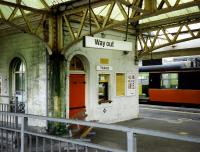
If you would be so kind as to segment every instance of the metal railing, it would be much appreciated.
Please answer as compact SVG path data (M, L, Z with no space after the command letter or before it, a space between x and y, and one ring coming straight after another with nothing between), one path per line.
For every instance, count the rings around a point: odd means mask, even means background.
M187 136L183 136L175 134L150 130L137 128L130 128L122 126L116 125L111 125L93 122L89 122L77 120L63 119L53 118L41 116L21 114L18 113L0 112L0 116L1 115L7 116L5 115L21 118L21 125L18 126L18 128L14 127L5 127L2 125L0 125L0 132L1 138L0 143L1 147L0 148L1 152L8 151L18 152L20 149L20 152L40 152L38 151L47 152L68 152L72 151L81 152L101 152L105 151L106 152L110 151L119 152L137 152L136 134L139 134L153 136L166 138L197 143L200 143L200 138L196 137ZM30 130L30 126L28 126L28 121L29 119L33 120L34 119L38 121L47 121L66 124L67 127L70 124L74 124L79 125L105 129L109 129L122 132L126 134L127 145L127 149L119 149L111 147L104 146L96 144L79 139L75 139L67 137L62 137L50 135L46 133L39 133L36 131ZM5 146L10 144L12 146Z
M14 112L17 113L25 113L25 102L18 102L18 97L14 96L0 96L0 111ZM2 100L5 99L8 101L5 103L1 103L1 99Z

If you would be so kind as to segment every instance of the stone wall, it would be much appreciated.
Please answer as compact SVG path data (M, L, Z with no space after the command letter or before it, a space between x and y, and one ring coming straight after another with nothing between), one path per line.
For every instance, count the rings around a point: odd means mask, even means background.
M25 88L26 92L26 110L25 108L27 114L41 115L46 116L47 112L46 87L46 83L47 79L46 74L46 50L44 46L41 42L41 41L36 38L35 37L28 34L22 33L17 33L17 32L10 34L5 34L7 33L1 31L0 38L0 53L1 51L0 60L0 73L2 74L9 80L9 67L11 62L14 57L18 57L25 61L26 68L26 72L25 76L26 82ZM8 88L3 87L5 91L6 89L7 94L5 93L2 95L11 95L10 91L9 90L9 81L6 81ZM44 125L44 123L40 122L36 123L32 120L32 124L37 125Z

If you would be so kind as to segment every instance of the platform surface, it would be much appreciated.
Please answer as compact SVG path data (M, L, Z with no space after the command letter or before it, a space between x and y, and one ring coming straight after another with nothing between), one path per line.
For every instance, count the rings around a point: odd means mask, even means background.
M140 114L139 118L118 123L118 124L129 127L133 127L150 129L158 131L162 131L166 132L173 133L180 135L187 135L191 136L200 137L200 113L198 109L197 110L193 109L189 110L184 108L166 108L154 106L153 107L149 106L140 106ZM137 152L200 152L200 144L193 143L181 141L173 140L149 136L137 135ZM118 132L107 130L95 129L96 135L92 139L93 142L121 149L126 149L126 135L120 132Z

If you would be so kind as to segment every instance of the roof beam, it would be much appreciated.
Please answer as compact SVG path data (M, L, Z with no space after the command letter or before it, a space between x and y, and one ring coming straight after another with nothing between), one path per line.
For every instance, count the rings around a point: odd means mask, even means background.
M50 10L50 7L45 0L40 0L40 2L44 5L47 10Z
M154 33L150 32L153 30L151 29L150 28L148 32L147 29L144 33L144 31L139 31L139 35L138 38L139 42L141 42L139 46L138 47L139 52L138 55L140 57L154 51L155 50L163 47L172 45L178 43L196 39L199 39L200 37L200 27L197 26L195 29L190 26L190 25L194 24L194 22L187 21L189 22L185 22L181 23L174 28L175 31L170 32L169 30L172 28L171 25L165 26L160 26L156 29L152 31L154 31ZM156 39L156 45L153 45L148 41L153 38ZM156 35L155 36L155 32L159 32L159 38L156 33ZM200 24L200 20L198 18L198 22L195 22ZM183 27L187 30L182 31L183 28ZM171 35L170 37L168 36ZM160 32L161 30L161 34ZM147 41L144 41L145 40Z
M127 1L123 0L118 0L118 2L120 2L122 4L135 10L138 12L145 13L149 13L150 11L143 9L135 5L134 5Z
M145 59L152 59L150 58L156 59L160 59L166 57L173 57L182 56L186 56L199 55L200 53L200 48L191 48L181 49L177 49L177 50L172 48L171 50L168 50L160 52L154 52L150 55L151 54L147 54L141 57L140 59L144 60Z
M200 12L196 12L198 13L195 13L184 15L173 17L165 19L154 21L150 22L137 25L136 29L140 31L144 31L148 30L148 32L151 27L152 29L153 30L160 26L166 26L166 25L168 26L170 24L174 26L178 24L180 24L180 22L188 21L192 20L196 20L197 18L199 21L200 16Z
M4 19L1 19L1 23L3 23L9 26L19 30L20 31L24 33L27 33L27 31L23 28L22 27L11 22Z
M92 13L91 17L92 21L92 35L109 29L116 28L120 28L127 24L127 11L125 11L124 6L132 8L132 14L129 19L129 23L137 23L139 20L171 12L191 7L200 5L200 0L196 0L189 2L181 4L180 5L179 0L176 0L176 5L172 6L171 5L168 0L163 0L160 5L158 6L154 3L154 0L151 0L152 5L149 10L142 9L142 0L135 0L131 3L125 0L94 0L91 4L91 8L93 9L101 6L105 6L109 5L107 16L103 16L97 15ZM57 16L66 22L68 34L71 35L71 40L64 49L60 48L63 52L73 44L81 40L84 35L89 35L89 31L87 34L88 22L89 18L86 12L85 16L77 15L78 14L88 11L89 7L87 1L82 1L79 4L78 1L73 0L72 3L62 3L58 5L49 8L45 0L40 0L44 6L44 9L38 9L26 6L19 3L14 3L3 0L1 0L0 5L4 5L12 8L21 10L21 14L23 15L26 24L24 29L30 29L26 31L32 33L33 33L33 29L28 24L32 22L32 18L26 18L25 10L30 11L34 14L40 15L40 14L44 15L47 14L46 22L41 18L40 26L36 31L41 29L44 31L46 30L42 26L45 22L48 26L48 21L50 16L55 15ZM159 39L159 30L161 31L166 30L166 28L172 25L183 24L187 23L187 21L193 21L200 17L200 13L195 13L197 14L192 14L181 16L175 18L165 19L153 22L147 23L151 25L144 24L137 26L141 36L143 36L143 31L150 27L154 26L155 28L150 28L147 32L151 31L156 28L157 28L157 33L153 41L150 37L151 48L147 44L147 39L144 37L141 38L146 46L147 50L143 51L146 52L154 50L157 46L156 40ZM114 20L111 18L111 14L114 13L114 8L117 4L124 18L123 20L119 21ZM193 39L198 38L200 34L196 35L192 30L193 29L188 29ZM72 28L74 21L79 21L76 26L80 27L78 31L78 36L77 31ZM168 45L174 43L168 36L169 40L170 39L169 43L164 45ZM3 11L2 13L0 9L0 15L3 19L4 16ZM160 6L161 5L165 5L166 2L168 7L164 8ZM55 31L62 30L62 26L58 29L54 29ZM63 10L58 8L62 6L66 6ZM177 37L182 33L181 28L178 34ZM15 23L13 18L13 20L6 20L8 21L12 21L12 23ZM16 10L12 12L16 15ZM85 32L81 32L84 28ZM174 41L179 42L175 38ZM158 27L164 25L164 27ZM96 29L94 26L97 25ZM76 15L76 18L73 17ZM147 36L151 36L150 34ZM148 0L145 1L148 2Z
M187 8L196 6L200 5L200 0L196 1L195 1L182 4L178 5L174 7L166 8L158 10L156 10L156 11L152 13L148 13L134 17L131 19L130 18L130 22L134 22L139 20L151 17L163 14L175 11Z
M47 14L49 11L41 9L38 9L34 8L19 4L5 1L1 0L0 3L2 5L3 5L16 8L16 7L24 10L33 12L39 14L43 13L41 14Z

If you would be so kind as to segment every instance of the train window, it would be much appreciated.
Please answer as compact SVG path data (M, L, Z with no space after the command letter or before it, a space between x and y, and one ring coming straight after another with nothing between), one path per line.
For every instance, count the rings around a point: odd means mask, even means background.
M174 88L174 89L178 88L178 74L176 73L164 73L166 74L162 74L161 77L161 88Z
M103 102L109 100L109 76L111 75L107 74L99 74L99 85L98 94L99 102Z
M125 96L125 74L123 73L116 73L116 96Z
M149 73L143 72L139 74L139 84L144 85L149 85Z

